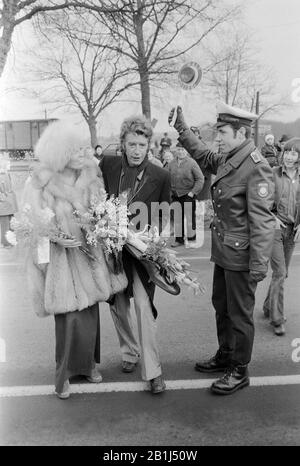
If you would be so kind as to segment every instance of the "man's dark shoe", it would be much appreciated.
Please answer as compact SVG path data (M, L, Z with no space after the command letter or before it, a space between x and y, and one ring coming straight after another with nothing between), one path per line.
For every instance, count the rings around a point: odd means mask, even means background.
M164 381L162 375L150 380L151 393L153 394L157 394L162 392L165 391L166 387L166 385Z
M274 331L275 335L279 336L283 336L285 333L285 328L283 324L279 324L281 325L274 326Z
M180 242L176 241L175 242L171 244L172 249L173 248L175 248L179 247L184 246L184 242Z
M227 395L231 394L240 389L249 385L250 383L247 365L243 366L239 366L228 368L225 372L223 376L212 384L211 389L212 392L219 395Z
M223 353L219 350L218 350L216 354L211 358L210 359L198 362L195 365L195 370L206 373L221 372L225 370L230 364L230 360L228 355Z
M135 371L136 367L136 363L131 362L127 361L123 361L122 364L122 372L126 373L130 373L134 371Z

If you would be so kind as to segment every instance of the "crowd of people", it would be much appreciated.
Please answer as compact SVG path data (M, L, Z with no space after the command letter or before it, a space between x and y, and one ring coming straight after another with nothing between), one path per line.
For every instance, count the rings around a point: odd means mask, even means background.
M180 226L174 223L174 247L181 246L187 240L192 246L196 233L195 209L197 196L202 192L205 180L209 180L213 213L211 228L212 241L211 260L214 264L212 302L215 311L218 347L214 356L207 360L199 360L194 367L197 371L207 373L220 372L224 374L211 385L211 392L226 396L250 384L248 366L251 360L254 337L253 315L257 283L266 278L270 261L272 272L271 281L262 311L272 325L276 336L284 335L286 316L284 312L284 283L295 245L300 237L300 194L299 173L300 138L282 138L280 145L275 145L273 135L267 135L261 153L255 146L251 136L251 127L257 115L223 104L218 109L216 144L219 148L216 152L208 148L197 132L189 127L184 118L182 109L178 107L170 112L169 123L177 111L174 127L178 134L177 146L171 151L172 142L166 132L160 142L160 148L151 146L153 131L150 123L144 116L134 116L123 120L120 135L121 156L104 156L100 144L93 149L85 147L80 136L73 128L60 122L53 123L43 133L35 149L35 154L39 162L26 185L24 199L38 213L47 207L54 212L55 221L68 236L49 241L50 257L48 263L42 263L35 249L31 248L27 258L27 275L32 306L39 316L55 316L56 370L55 392L60 399L70 397L69 379L75 375L83 375L90 383L99 383L102 379L96 365L100 360L100 332L98 302L108 302L119 340L122 359L122 372L129 373L135 371L139 361L142 379L149 382L152 394L164 393L166 386L162 372L156 334L158 311L154 303L155 286L142 262L125 246L122 251L124 270L116 274L109 268L101 245L90 246L80 226L72 221L74 209L84 215L89 209L92 197L96 197L104 189L111 197L127 192L128 208L138 201L147 207L148 216L144 223L139 222L140 231L152 224L162 231L162 224L154 225L152 208L162 203L176 203L181 206ZM139 333L135 334L129 299L133 298ZM16 211L15 207L4 215L9 217ZM4 196L1 182L0 208Z

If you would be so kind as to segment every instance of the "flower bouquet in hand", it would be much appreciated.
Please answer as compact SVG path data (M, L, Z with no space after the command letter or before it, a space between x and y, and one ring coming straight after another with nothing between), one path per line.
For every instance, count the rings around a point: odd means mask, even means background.
M53 221L54 213L50 208L45 208L40 210L39 213L34 212L30 204L25 204L22 210L14 215L10 223L11 230L6 233L7 240L14 246L20 243L25 246L37 246L41 238L45 237L50 238L58 235L59 231Z
M47 207L36 212L32 208L30 204L25 204L21 211L15 214L10 223L11 230L6 233L6 239L14 246L19 244L25 247L37 248L38 254L38 261L42 263L46 263L50 261L49 250L49 243L50 241L59 243L66 240L70 242L70 247L78 246L80 250L93 259L95 258L78 242L76 242L75 237L64 232L60 226L54 221L55 214L51 209Z
M180 284L186 285L193 290L195 294L205 291L204 287L196 278L191 275L190 265L182 259L178 258L174 252L167 248L167 244L165 240L159 236L157 228L150 228L149 232L135 233L128 230L127 246L130 252L143 263L152 281L166 291L172 294L176 295L180 293Z
M122 257L121 252L127 238L127 230L129 222L129 212L127 208L127 199L126 194L117 197L113 196L109 196L103 188L99 196L92 198L90 207L87 212L83 214L76 210L74 214L82 229L85 231L87 243L93 246L101 244L104 250L107 262L109 266L114 273L119 273L123 271Z

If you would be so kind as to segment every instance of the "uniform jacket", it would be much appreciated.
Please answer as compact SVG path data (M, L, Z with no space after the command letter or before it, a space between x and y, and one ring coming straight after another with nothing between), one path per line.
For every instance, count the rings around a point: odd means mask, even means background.
M30 247L26 266L28 283L32 307L40 317L56 314L83 310L99 301L106 301L112 295L126 288L127 282L125 274L115 275L109 272L101 245L94 247L86 244L85 236L80 226L74 219L73 212L76 208L83 213L87 210L92 195L96 196L100 189L103 189L103 181L98 177L99 169L91 159L82 170L77 178L72 174L73 170L66 169L62 172L53 172L49 167L41 166L36 169L31 180L26 183L26 190L24 194L24 202L30 205L35 213L39 214L40 210L46 207L50 208L55 214L54 221L63 231L79 240L82 244L96 260L87 255L78 248L65 248L56 243L50 242L50 262L46 264L38 264L37 247Z
M280 167L275 167L273 168L273 172L275 187L275 197L274 202L273 211L277 216L278 210L279 202L282 196L283 190L283 184L282 179L283 175L282 170L282 166L278 166ZM296 202L295 223L295 227L297 227L300 223L300 172L298 172L299 174L299 180L297 192L296 197ZM287 212L284 213L287 214Z
M252 270L266 272L272 245L275 228L275 219L271 211L274 198L274 186L272 170L268 164L255 147L252 140L247 140L236 151L232 151L233 156L226 161L224 156L210 151L191 131L187 130L180 137L181 143L199 163L203 171L209 171L216 176L212 184L211 193L214 212L214 216L211 227L212 233L212 251L211 260L223 268L230 270L245 271Z

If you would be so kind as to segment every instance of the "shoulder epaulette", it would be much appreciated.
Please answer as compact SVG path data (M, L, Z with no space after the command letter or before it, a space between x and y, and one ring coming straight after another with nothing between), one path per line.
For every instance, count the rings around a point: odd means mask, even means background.
M250 154L250 156L255 164L256 163L257 163L261 161L262 160L260 152L256 149Z

